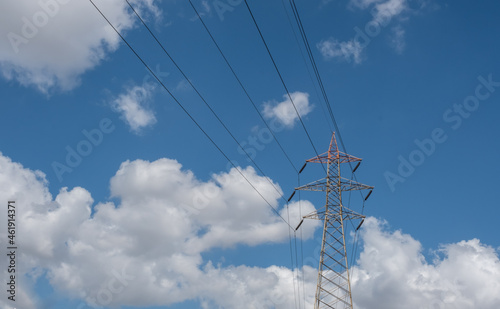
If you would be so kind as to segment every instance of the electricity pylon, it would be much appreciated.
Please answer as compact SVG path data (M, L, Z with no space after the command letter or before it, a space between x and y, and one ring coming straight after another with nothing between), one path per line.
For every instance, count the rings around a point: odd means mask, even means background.
M323 221L323 231L316 292L314 309L329 308L346 308L353 309L347 250L346 247L344 223L348 220L361 220L357 228L361 226L365 217L344 206L342 202L342 192L357 190L372 190L372 187L341 177L341 163L358 162L353 172L359 167L361 159L339 151L334 132L327 152L306 161L306 163L319 163L327 165L327 174L325 178L319 180L297 188L294 190L322 191L326 192L326 203L324 207L303 217L305 219L315 219ZM370 191L364 200L366 200L372 191Z

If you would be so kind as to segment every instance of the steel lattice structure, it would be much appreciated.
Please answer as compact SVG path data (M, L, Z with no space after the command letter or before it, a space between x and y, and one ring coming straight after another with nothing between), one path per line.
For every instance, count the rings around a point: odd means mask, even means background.
M353 308L348 261L344 229L344 223L348 220L363 220L364 216L342 205L342 192L356 190L374 189L372 187L341 177L341 163L360 162L361 159L339 151L335 135L333 133L328 152L310 159L305 162L327 164L327 174L325 178L319 180L297 188L295 190L322 191L326 192L326 203L323 208L305 216L304 219L315 219L323 221L323 232L314 309L329 308Z

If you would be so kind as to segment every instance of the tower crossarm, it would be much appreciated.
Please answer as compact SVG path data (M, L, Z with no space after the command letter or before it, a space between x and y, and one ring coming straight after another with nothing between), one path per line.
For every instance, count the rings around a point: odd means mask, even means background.
M369 190L373 189L373 187L345 178L341 177L340 185L342 191L365 190ZM328 182L326 177L321 179L302 186L295 188L295 190L312 191L327 191ZM338 183L330 182L330 188L334 188L338 186Z
M342 152L337 150L333 151L329 151L324 153L320 155L307 160L306 161L306 162L311 163L322 163L326 164L330 161L335 160L339 160L340 163L344 163L355 162L361 161L362 159Z
M327 187L327 178L323 178L321 179L302 186L295 188L295 190L312 191L326 191Z
M363 190L371 190L375 187L371 186L370 186L342 177L341 178L341 190L344 191Z
M342 212L342 218L345 222L345 220L350 220L363 219L366 217L346 207L342 207L343 211ZM314 211L302 217L305 219L311 219L322 220L322 222L325 218L326 212L324 206L323 208L316 211ZM334 206L333 209L329 209L328 214L328 219L339 219L340 215L339 212L336 211Z
M360 162L362 159L345 153L340 151L338 148L337 142L334 134L333 134L328 151L320 155L313 157L305 162L312 163L318 163L327 164L335 162L338 163Z

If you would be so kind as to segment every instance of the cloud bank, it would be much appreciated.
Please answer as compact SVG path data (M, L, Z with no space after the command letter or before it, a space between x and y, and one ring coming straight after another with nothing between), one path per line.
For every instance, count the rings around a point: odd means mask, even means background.
M427 262L422 254L423 249L421 243L410 236L399 231L391 232L387 231L387 223L371 218L365 222L365 227L362 232L364 247L359 259L358 264L353 271L353 291L358 309L399 309L403 307L410 309L463 309L474 308L491 309L500 307L500 262L497 251L491 247L483 244L477 239L442 245L432 262Z
M244 245L251 246L288 241L287 227L249 186L234 169L214 175L207 181L202 181L175 160L161 159L151 162L140 160L124 162L110 181L111 196L120 202L94 202L89 191L79 187L68 189L63 187L54 198L48 191L48 184L42 172L30 170L0 154L0 198L4 201L15 199L17 206L18 237L23 243L19 257L19 274L27 274L18 286L19 308L38 308L43 300L38 299L29 280L45 276L55 290L90 306L165 306L190 300L197 301L202 308L292 308L296 300L293 275L297 271L281 266L219 265L202 257L213 248L227 248ZM441 245L432 261L425 261L422 244L411 236L400 231L390 231L386 222L368 217L361 231L361 255L351 272L353 296L356 308L365 309L449 309L497 309L500 305L500 262L497 251L476 239ZM306 307L312 307L316 283L317 256L310 252L304 252L304 259L315 262L303 268ZM252 168L248 167L242 171L274 207L278 207L279 195L266 178L257 175ZM320 222L307 220L302 224L304 239L311 238ZM291 226L299 222L298 203L290 205ZM302 214L315 210L313 205L303 200ZM0 213L1 222L7 222L5 211ZM1 308L12 308L1 298ZM0 237L6 239L6 229L1 228ZM3 258L0 263L1 270L7 269Z
M153 162L138 160L124 162L110 182L111 196L121 201L117 204L111 202L97 203L92 211L94 202L89 191L79 187L71 189L62 188L54 199L48 191L44 174L27 169L4 156L0 156L0 197L4 200L15 200L18 206L18 239L22 239L23 245L19 257L19 273L25 273L34 280L41 275L46 276L52 286L69 297L80 299L90 305L111 306L140 306L167 305L193 299L203 303L235 308L264 308L273 301L281 300L277 308L289 308L294 300L281 293L293 293L292 271L279 265L265 268L242 265L223 267L203 259L201 254L215 248L227 248L243 245L255 246L268 243L280 243L288 240L288 227L251 188L235 169L214 175L210 181L199 181L192 172L183 169L179 162L164 158ZM269 202L277 208L280 195L267 179L258 175L249 167L242 170L245 175ZM320 222L311 221L304 223L303 238L310 238ZM292 224L299 223L299 203L289 205ZM32 296L18 303L24 308L36 308L37 299ZM315 206L304 200L300 205L303 213L312 212ZM24 281L24 293L30 293L29 285ZM6 222L6 213L2 212L0 220ZM1 230L0 237L6 239L5 229ZM281 209L280 214L287 218L286 209Z

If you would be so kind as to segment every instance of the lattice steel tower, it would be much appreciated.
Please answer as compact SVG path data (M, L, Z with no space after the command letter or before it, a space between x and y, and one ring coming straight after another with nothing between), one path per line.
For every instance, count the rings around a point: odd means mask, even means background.
M372 190L372 187L341 177L341 163L358 162L353 172L358 168L361 159L339 151L335 135L333 133L328 152L310 159L305 162L327 164L327 174L325 178L319 180L297 188L295 190L326 191L326 203L324 207L302 218L316 219L324 222L316 292L314 309L329 308L353 308L351 290L348 260L346 247L344 223L348 220L361 220L357 229L362 225L364 216L344 206L342 202L342 192L356 190ZM372 191L370 191L364 200L366 200Z

